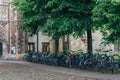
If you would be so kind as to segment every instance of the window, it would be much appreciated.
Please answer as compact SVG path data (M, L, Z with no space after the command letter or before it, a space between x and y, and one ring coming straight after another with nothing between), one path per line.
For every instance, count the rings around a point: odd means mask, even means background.
M64 42L64 50L69 50L69 43L68 42Z
M35 51L35 44L33 43L28 43L28 51L33 52L31 51Z
M49 52L51 50L49 49L50 43L48 42L43 42L42 45L42 52Z
M69 50L69 36L64 36L63 39L63 51Z

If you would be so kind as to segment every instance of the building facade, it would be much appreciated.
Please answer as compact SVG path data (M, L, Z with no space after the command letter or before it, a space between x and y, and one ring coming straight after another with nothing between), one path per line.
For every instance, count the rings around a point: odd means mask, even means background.
M13 6L9 5L9 2L13 1L11 0L0 0L0 57L6 59L15 59L20 57L20 54L21 56L24 52L25 54L26 44L26 33L22 31L17 28L19 16L17 12L15 11L13 11Z
M35 35L31 37L29 35L28 40L28 50L31 51L37 51L37 47L38 49L38 51L43 52L48 52L46 51L54 52L55 50L55 42L52 38L47 36L48 35L41 32L40 31L38 35L39 36ZM62 52L66 50L74 51L81 50L85 52L87 52L87 37L88 36L84 35L76 39L69 35L70 36L65 36L60 38L59 41L59 52ZM106 44L104 40L102 39L102 35L99 31L95 31L96 32L92 33L93 49L93 51L99 50L102 51L112 50L113 52L118 51L120 50L120 49L117 48L119 47L112 44Z
M26 50L27 51L33 51L48 52L46 51L54 52L55 50L55 41L50 37L48 37L47 33L43 33L39 32L38 35L30 36L29 36L24 32L18 29L17 27L20 16L19 15L16 11L13 11L13 6L9 5L9 2L13 1L11 0L0 0L0 57L6 59L18 59L22 58L22 57ZM83 36L77 39L75 39L71 36L64 36L59 39L59 52L64 52L62 51L69 50L74 51L81 50L86 52L87 48L87 39L86 35L83 35ZM93 33L93 51L98 50L103 50L101 51L113 49L111 50L115 51L119 51L120 49L120 45L116 45L110 44L112 45L107 44L103 44L102 36L100 32L98 31L97 31Z

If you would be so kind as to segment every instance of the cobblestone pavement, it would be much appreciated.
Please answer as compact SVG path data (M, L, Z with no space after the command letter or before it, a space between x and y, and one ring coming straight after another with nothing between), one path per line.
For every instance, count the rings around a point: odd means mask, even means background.
M120 80L120 74L105 74L93 72L82 71L78 69L74 69L59 67L50 66L41 64L29 63L30 62L14 61L6 61L0 60L0 80Z

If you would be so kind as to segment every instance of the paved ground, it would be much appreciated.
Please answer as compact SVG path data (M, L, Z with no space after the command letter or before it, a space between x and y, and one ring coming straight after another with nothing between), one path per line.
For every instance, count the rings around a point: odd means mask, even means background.
M92 72L82 71L78 69L72 69L60 67L48 66L49 65L38 64L26 62L16 61L5 61L1 60L0 63L0 80L120 80L120 74L105 74Z

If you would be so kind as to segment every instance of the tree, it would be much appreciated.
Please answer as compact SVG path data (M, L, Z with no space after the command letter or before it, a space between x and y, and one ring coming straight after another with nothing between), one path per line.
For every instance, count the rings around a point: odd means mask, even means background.
M49 16L44 9L44 8L46 5L46 3L50 0L33 0L35 1L27 0L14 0L10 3L14 6L15 6L14 10L17 10L21 16L18 28L23 30L27 32L32 35L37 34L38 34L39 31L46 32L47 32L50 37L51 35L54 40L55 38L55 42L58 43L59 41L59 39L61 35L59 33L61 32L59 32L57 27L54 28L54 26L51 28L49 28L45 27L46 21L49 17ZM58 46L60 45L56 44L56 52L58 52Z
M48 19L48 23L47 27L50 28L48 27L53 27L53 25L58 26L59 28L58 30L63 33L66 34L73 34L74 37L78 37L82 35L87 31L88 47L88 53L92 54L92 36L91 31L93 28L93 22L91 18L92 16L92 11L94 7L95 3L93 0L60 0L62 1L58 0L50 0L47 4L45 8L46 8L47 13L50 15L50 19Z
M11 3L14 7L15 5L14 10L17 10L21 16L20 21L20 23L18 27L19 28L30 33L32 34L30 35L35 34L36 34L40 31L38 30L42 30L42 27L44 30L44 25L46 21L47 17L48 18L47 14L45 14L44 9L45 4L49 1L45 0L33 0L35 1L27 0L13 0Z
M14 5L16 10L22 15L20 28L33 34L37 33L39 31L48 32L49 35L53 37L53 39L54 39L58 40L61 36L66 35L73 34L73 36L78 38L78 37L82 35L87 31L88 37L88 53L92 54L92 36L91 31L93 28L93 22L91 18L92 14L92 11L94 7L94 0L33 0L35 1L27 0L13 0L12 4Z
M118 43L120 40L120 0L97 0L97 4L93 10L93 20L95 23L95 27L100 30L103 34L103 38L109 42L116 43Z

